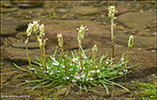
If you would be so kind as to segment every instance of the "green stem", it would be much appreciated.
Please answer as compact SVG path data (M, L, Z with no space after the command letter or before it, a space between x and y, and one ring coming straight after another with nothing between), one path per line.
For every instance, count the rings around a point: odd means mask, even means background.
M130 48L128 53L127 56L125 63L125 71L127 67L127 63L130 52L131 48ZM127 87L128 88L127 75L125 73L125 79Z
M96 64L95 61L95 54L92 56L94 57L93 60L94 58L93 62L94 66L96 69L97 71L99 69Z
M43 63L43 52L42 47L40 47L41 53L41 62L42 66L44 66Z
M31 62L28 51L28 45L29 37L27 36L26 48L27 56L30 68L32 68ZM28 89L29 95L31 95L31 93ZM30 77L29 75L29 81L30 79L31 75ZM27 88L28 86L30 84L27 84Z
M93 62L95 63L95 55L94 53L94 58Z
M112 46L112 58L114 58L114 44L113 31L113 18L111 18L111 34Z
M82 52L81 47L81 40L79 40L79 50L80 62L81 72L80 70L79 75L83 72L82 59L82 54L81 50Z
M127 89L128 87L127 76L125 73L125 80Z
M128 53L127 56L125 63L125 68L126 70L128 58L131 50L131 48L130 48Z
M32 68L31 62L28 51L28 45L29 37L27 37L26 48L27 56L30 68Z
M44 71L46 71L47 74L47 70L45 70L45 62L43 64L43 50L45 52L44 50L44 46L40 46L41 54L41 63ZM45 94L45 87L43 87L43 97ZM41 99L44 100L44 98ZM44 78L43 81L44 83Z
M111 35L112 47L112 58L114 58L114 44L113 31L113 18L111 18ZM114 83L113 85L113 90L111 96L111 98L114 94L115 89L114 88ZM112 81L113 81L113 80L112 79Z
M61 47L62 56L64 60L65 70L66 80L68 85L68 78L67 80L68 75L67 72L67 68L65 58L64 54L63 47Z
M45 53L45 47L43 46L44 59L44 67L47 72L46 62Z

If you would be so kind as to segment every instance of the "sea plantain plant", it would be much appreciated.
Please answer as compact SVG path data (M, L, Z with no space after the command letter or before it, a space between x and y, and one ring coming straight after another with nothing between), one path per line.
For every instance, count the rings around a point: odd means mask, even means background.
M45 98L50 98L50 94L46 96L45 93L50 92L52 93L54 97L59 95L63 93L67 94L70 90L71 87L76 86L86 91L86 92L91 91L98 92L98 91L90 89L88 86L90 85L98 87L101 87L106 89L107 94L109 94L108 85L116 85L128 91L130 91L128 89L119 84L115 82L112 80L123 76L131 72L129 69L139 64L123 68L122 66L125 64L124 59L124 54L126 53L123 53L122 58L117 64L113 64L112 56L111 58L107 57L107 53L97 58L95 56L98 50L97 46L95 44L92 49L93 53L92 55L88 54L86 54L85 50L83 50L81 43L81 42L84 38L84 34L87 29L87 27L82 25L77 29L78 31L78 35L77 40L79 44L79 50L78 52L74 51L71 51L71 55L64 53L63 46L63 40L62 35L61 33L57 34L59 47L61 48L61 53L60 55L56 55L57 50L57 46L54 54L47 57L45 53L45 46L47 38L45 38L44 28L44 24L40 25L38 21L33 21L33 25L31 22L28 26L27 31L26 49L29 64L28 69L25 69L20 67L14 63L14 65L18 68L28 72L37 76L38 78L35 80L31 80L31 78L25 82L21 83L16 86L23 85L29 83L37 83L37 85L32 87L31 86L31 91L37 88L43 88L43 94L37 94ZM28 49L28 45L29 37L32 33L35 33L40 47L41 53L41 57L36 57L38 61L38 62L31 61L29 57ZM125 71L123 70L129 70L123 74L119 74Z

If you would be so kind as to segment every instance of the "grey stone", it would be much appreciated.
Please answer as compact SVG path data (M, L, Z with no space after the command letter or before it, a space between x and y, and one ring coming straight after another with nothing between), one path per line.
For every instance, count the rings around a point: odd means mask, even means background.
M79 6L81 7L77 7L71 10L71 12L77 15L91 15L98 14L99 13L99 9L94 7L86 6L81 6L83 7Z
M15 35L17 33L16 29L17 25L13 24L8 24L10 23L4 24L2 23L1 31L1 35Z
M16 5L20 7L39 7L43 5L44 1L45 0L33 0L35 1L27 0L11 0L11 3Z
M140 30L145 28L146 27L148 23L154 23L152 22L156 20L156 16L155 18L156 14L155 13L143 12L129 12L124 14L123 14L119 16L118 15L117 21L123 24L132 29Z
M21 22L1 22L1 27L2 25L1 30L1 35L3 36L4 35L8 35L15 36L17 34L17 30L23 29L23 28L27 27L27 23L29 22L23 21Z
M78 40L77 42L78 31L75 29L80 28L81 24L84 26L88 26L87 27L89 30L85 32L84 37L83 41L82 39L82 44L83 48L93 47L95 44L99 47L105 47L107 44L107 39L110 39L110 32L106 29L105 29L103 25L98 23L87 20L58 20L56 21L46 21L42 22L45 23L45 31L46 35L48 38L47 45L58 45L57 38L58 37L56 37L58 33L62 33L63 37L64 46L63 44L63 46L65 50L70 49L78 48Z
M38 42L29 42L28 44L28 48L34 49L32 48L36 49L34 48L39 48L39 46ZM14 44L11 46L18 48L26 48L26 44L25 43L21 43L19 44Z
M156 42L156 37L145 37L134 35L134 43L133 47L143 48L148 49L156 49L157 47L156 46L157 40ZM115 39L115 43L116 43L120 45L128 46L128 42L129 38L130 35L117 35Z
M9 8L5 9L7 8L2 8L1 11L2 13L6 13L13 12L18 10L18 8Z
M7 48L3 48L1 54L1 56L5 58L6 59L11 60L17 62L28 62L27 53L26 54L26 49L22 49L9 47ZM30 58L32 61L37 61L36 56L40 57L40 49L35 49L31 50L28 50Z

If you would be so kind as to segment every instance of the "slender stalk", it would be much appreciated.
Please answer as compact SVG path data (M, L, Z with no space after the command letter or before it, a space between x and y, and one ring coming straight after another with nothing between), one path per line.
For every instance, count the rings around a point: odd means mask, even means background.
M125 73L125 80L127 89L128 87L127 76Z
M125 63L125 70L126 70L128 58L131 50L131 48L130 48L128 53L127 56ZM127 75L125 73L125 79L127 87L128 88Z
M113 18L111 18L111 35L112 47L112 58L115 58L114 57L114 44L113 31ZM114 96L115 89L114 88L114 83L113 85L113 90L111 96L111 97ZM113 60L114 60L115 59L113 59ZM113 79L112 80L113 82Z
M99 70L99 68L97 66L95 62L95 54L93 55L94 59L93 57L94 60L93 61L94 67L97 69L95 70Z
M81 47L81 40L79 40L79 52L80 62L81 72L80 70L79 75L83 72L82 60L82 56Z
M65 70L65 72L67 84L69 84L67 77L68 77L67 70L67 68L65 58L64 54L63 47L61 47L62 56L64 60Z
M43 54L44 58L44 67L47 73L46 61L45 54L45 47L43 45L43 50L44 56Z
M112 47L112 58L114 58L114 44L113 31L113 18L111 18L111 35Z
M26 48L27 56L30 68L32 68L31 62L28 51L28 45L29 37L27 36Z
M94 56L94 60L93 61L95 65L95 54L92 56Z
M43 62L43 50L42 46L40 47L41 53L41 62L44 72L45 70ZM45 95L45 87L43 87L43 95ZM44 98L41 99L44 100ZM43 81L44 83L44 78Z
M28 50L28 46L29 36L27 36L26 48L27 56L30 68L32 68L32 67L29 55ZM31 90L30 92L28 88L29 95L31 95ZM30 79L31 75L30 77L29 75L29 81ZM30 84L27 84L27 88L28 86Z
M61 53L64 60L65 70L65 74L67 83L68 85L68 82L69 78L68 80L67 68L65 58L64 52L63 49L63 38L61 33L57 35L58 39L58 43L61 48Z
M125 63L125 68L126 70L128 58L131 50L131 48L130 48L128 53L127 56Z
M40 63L41 61L42 66L44 66L43 63L43 52L42 47L40 47L41 53L41 58Z

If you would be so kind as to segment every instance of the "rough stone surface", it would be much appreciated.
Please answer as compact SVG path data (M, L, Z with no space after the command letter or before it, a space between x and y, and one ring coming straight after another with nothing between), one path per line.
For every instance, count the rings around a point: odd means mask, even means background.
M17 25L14 24L10 25L10 23L4 24L2 23L1 31L1 35L15 35L17 33L16 29ZM13 31L10 31L11 30Z
M86 6L82 6L84 7L76 7L74 10L73 8L71 12L77 15L91 15L98 14L99 13L99 9L92 7Z
M9 35L13 36L17 34L17 30L18 30L22 29L26 27L28 22L24 21L20 22L13 22L15 21L9 22L4 22L6 21L2 22L1 23L2 27L1 28L1 33L2 37L4 35Z
M3 48L1 53L1 57L2 56L6 59L11 60L17 62L28 62L27 54L25 49L22 49L9 47L7 48ZM35 50L30 50L28 51L31 59L33 61L37 61L36 58L37 55L39 58L40 54L40 50L38 49L33 49Z
M97 44L98 47L105 47L107 44L107 39L111 38L110 37L110 32L102 25L98 23L86 20L71 21L71 20L66 21L62 20L57 20L59 21L45 21L45 32L48 38L48 40L47 44L50 45L58 44L57 41L57 37L56 37L58 33L62 33L63 35L64 45L63 45L65 50L67 49L71 49L78 48L78 43L77 39L78 31L76 29L80 27L82 23L83 26L87 26L87 27L89 30L85 32L85 36L83 41L82 39L82 44L83 48L86 48L91 47L95 44ZM51 24L52 23L54 24Z
M118 15L117 21L118 21L123 24L130 28L138 30L144 29L147 25L147 24L152 23L153 23L154 20L155 22L155 15L156 17L155 13L143 12L130 12L123 14L119 16Z
M146 37L138 36L134 35L134 47L141 48L152 49L156 49L157 48L156 44L157 44L156 38L154 37ZM130 35L117 35L115 40L115 44L116 43L120 45L128 46L128 42L129 38Z
M28 44L28 48L39 48L39 46L38 42L29 42ZM20 43L18 44L14 44L11 46L18 48L26 48L26 44L24 43Z
M11 8L7 9L9 8L5 9L7 8L2 8L1 11L2 13L6 13L13 12L18 10L18 8Z
M54 12L55 14L55 9L53 8L49 8L45 10L45 13L50 13L52 16Z
M0 6L3 7L12 7L14 6L10 3L8 2L10 1L5 0L1 0L1 2Z
M26 6L31 7L38 7L43 5L44 0L33 0L35 1L29 0L10 0L12 4L14 4L21 7L25 7L25 6L28 7ZM25 4L26 5L24 5L24 4Z
M1 83L5 83L7 81L7 77L5 77L1 76Z

